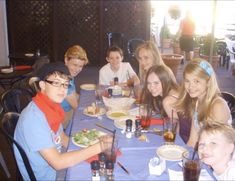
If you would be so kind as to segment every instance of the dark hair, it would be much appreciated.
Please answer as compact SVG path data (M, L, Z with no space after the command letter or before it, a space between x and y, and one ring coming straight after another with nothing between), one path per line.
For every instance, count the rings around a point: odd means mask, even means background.
M156 112L160 112L163 117L166 114L163 108L162 103L163 99L168 95L171 89L179 90L178 89L178 84L177 84L174 76L170 68L165 65L153 65L148 71L146 75L144 87L143 92L141 98L142 101L140 102L146 103L151 105L154 111L155 110ZM149 91L147 87L147 80L148 78L151 73L153 73L158 76L160 81L162 85L163 95L161 96L153 97L151 93Z
M109 47L106 54L106 57L110 57L109 56L111 52L116 52L120 53L120 54L123 58L123 52L121 48L115 45L110 47Z

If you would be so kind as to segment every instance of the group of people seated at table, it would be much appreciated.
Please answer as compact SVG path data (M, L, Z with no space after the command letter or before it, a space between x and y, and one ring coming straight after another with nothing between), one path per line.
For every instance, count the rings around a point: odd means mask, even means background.
M123 62L124 57L123 52L119 47L113 46L108 49L106 59L108 63L101 68L99 72L99 83L103 85L114 85L114 77L118 77L120 86L126 85L127 80L132 78L134 86L143 85L143 90L141 94L141 102L146 103L151 105L155 113L170 117L178 118L179 123L178 132L187 145L193 147L199 143L199 154L204 162L213 168L214 174L219 180L228 179L235 179L235 166L234 162L235 138L235 131L231 126L231 116L230 111L226 102L220 95L220 91L217 82L215 73L210 63L202 59L198 59L188 62L184 69L182 83L178 84L174 75L169 67L164 64L159 51L156 45L150 41L146 41L137 48L136 53L136 57L139 63L139 78L128 62ZM64 132L62 124L67 125L67 121L71 119L71 112L77 108L79 97L76 91L74 79L88 62L86 51L80 45L76 45L69 48L65 54L64 63L51 63L44 66L38 71L37 75L40 79L39 83L40 91L22 112L19 119L15 132L15 138L25 150L37 179L55 180L56 176L56 170L67 168L87 159L92 156L97 154L102 151L99 143L77 151L73 151L62 153L60 148L67 147L69 138ZM24 179L29 179L27 173L17 149L15 149L16 160ZM107 139L113 139L109 135Z

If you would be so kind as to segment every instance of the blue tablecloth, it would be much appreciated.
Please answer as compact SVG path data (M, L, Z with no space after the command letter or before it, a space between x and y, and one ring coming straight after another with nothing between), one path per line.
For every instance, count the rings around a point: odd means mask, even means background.
M167 169L161 176L150 175L148 165L149 161L152 157L156 156L156 151L158 147L164 144L163 137L158 135L150 134L147 135L149 142L139 141L137 138L133 137L131 139L127 139L124 134L122 134L120 129L115 128L113 121L106 117L104 114L101 119L96 118L87 116L83 114L84 108L90 105L95 101L95 95L94 91L87 91L81 90L80 101L79 106L75 113L74 113L72 125L71 135L85 128L88 129L95 128L103 132L110 133L105 130L96 126L95 123L101 124L111 129L117 129L116 133L119 140L119 147L121 151L122 155L117 157L117 161L119 161L127 168L131 175L126 174L118 165L115 165L114 174L114 179L117 180L169 180ZM91 180L91 173L90 164L85 161L72 167L67 170L66 180ZM178 171L183 169L178 165L179 161L166 161L167 165L167 168ZM175 143L183 147L188 148L184 143L178 134L176 137ZM71 139L70 141L68 151L81 149L72 143ZM163 126L154 126L161 129Z

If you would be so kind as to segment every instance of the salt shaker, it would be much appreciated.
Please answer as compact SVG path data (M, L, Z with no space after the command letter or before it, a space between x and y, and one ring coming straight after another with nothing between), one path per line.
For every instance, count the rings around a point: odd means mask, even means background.
M141 126L140 119L136 119L135 122L135 137L137 137L137 138L141 136Z
M114 179L113 171L114 169L114 164L112 160L107 160L105 165L106 169L106 180L109 181L113 181Z
M102 152L99 154L99 158L100 168L99 170L100 176L104 176L105 174L106 169L105 166L106 156L104 152Z
M92 177L92 181L100 181L99 168L100 170L100 164L98 160L95 160L91 162L91 167Z
M125 133L127 138L131 138L132 136L132 120L131 119L127 119L126 122L126 129Z

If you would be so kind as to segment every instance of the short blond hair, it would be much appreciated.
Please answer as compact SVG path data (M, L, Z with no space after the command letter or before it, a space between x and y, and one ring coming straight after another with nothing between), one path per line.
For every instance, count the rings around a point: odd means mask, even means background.
M65 54L64 57L68 59L68 60L72 58L76 58L84 61L85 63L85 65L89 63L89 60L88 60L86 51L80 46L79 45L75 45L69 48L68 49Z
M200 139L201 134L205 132L211 134L220 133L225 137L228 142L229 143L233 143L235 146L235 131L233 127L227 124L211 120L212 121L209 121L203 124L203 125L199 132L199 141Z

